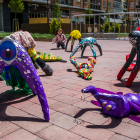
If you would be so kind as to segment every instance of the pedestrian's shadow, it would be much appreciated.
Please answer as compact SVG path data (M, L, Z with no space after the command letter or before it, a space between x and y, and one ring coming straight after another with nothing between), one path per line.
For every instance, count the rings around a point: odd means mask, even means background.
M1 121L24 121L39 122L46 122L42 119L30 117L12 116L8 115L7 116L6 111L7 107L13 104L21 103L34 97L36 95L30 94L26 91L22 90L15 90L17 91L12 90L8 90L0 94L0 118L1 116L0 120ZM1 118L2 118L4 119L1 120Z
M129 78L125 78L121 80L119 80L121 83L114 84L114 86L119 87L124 87L129 88L136 93L140 93L140 85L139 87L140 83L140 82L133 82L131 86L130 87L126 87L126 83L128 79Z
M85 127L89 128L93 128L91 129L98 128L114 128L118 126L122 121L122 119L119 119L105 115L102 111L102 109L96 108L92 109L94 108L89 108L87 109L83 109L78 112L74 117L75 119L80 117L84 114L89 111L101 111L101 113L100 114L104 116L106 118L111 118L111 123L106 125L88 125Z

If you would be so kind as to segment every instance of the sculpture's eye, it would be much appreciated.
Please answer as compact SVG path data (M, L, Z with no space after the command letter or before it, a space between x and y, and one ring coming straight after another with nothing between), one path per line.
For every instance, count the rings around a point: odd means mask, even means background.
M87 64L83 64L82 67L83 68L89 69L88 65Z
M2 54L1 55L5 58L12 58L14 55L14 51L10 49L6 49L1 52Z
M0 45L0 55L1 59L4 59L2 60L9 62L7 63L12 63L10 62L14 61L15 56L16 58L17 52L16 47L14 43L15 42L10 41L12 40L5 39L4 41L3 39Z

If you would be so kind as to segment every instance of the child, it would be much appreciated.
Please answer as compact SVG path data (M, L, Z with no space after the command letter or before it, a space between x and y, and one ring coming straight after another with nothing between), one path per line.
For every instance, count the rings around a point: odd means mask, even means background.
M65 45L66 39L65 35L63 34L63 30L60 28L58 28L55 33L55 37L54 42L55 43L57 44L57 48L58 50L61 45L62 49L65 49Z

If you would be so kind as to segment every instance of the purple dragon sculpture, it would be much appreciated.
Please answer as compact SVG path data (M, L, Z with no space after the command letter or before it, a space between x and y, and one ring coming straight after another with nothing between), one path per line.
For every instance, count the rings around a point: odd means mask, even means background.
M41 82L38 74L31 60L31 59L24 48L17 42L13 40L11 40L7 38L8 39L3 39L0 43L0 73L2 73L6 67L9 67L16 66L23 77L25 80L24 84L26 81L28 85L31 90L32 90L33 94L37 95L39 100L42 107L42 112L43 110L45 120L48 121L49 121L50 117L49 116L49 108L46 97L43 87L42 82ZM16 77L14 73L14 75L13 74L15 80ZM13 76L9 77L12 78L12 77Z
M102 108L103 109L103 113L108 115L113 116L117 118L121 118L130 114L131 113L140 113L140 94L135 95L137 94L128 93L124 95L122 94L124 93L120 92L114 93L103 89L97 88L96 88L93 86L88 86L81 90L84 93L91 93L96 99ZM94 104L95 101L90 101Z

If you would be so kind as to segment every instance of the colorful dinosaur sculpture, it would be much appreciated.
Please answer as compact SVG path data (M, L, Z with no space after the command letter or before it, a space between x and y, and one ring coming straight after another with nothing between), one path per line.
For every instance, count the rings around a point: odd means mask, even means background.
M71 56L70 59L71 63L75 66L78 71L78 75L82 77L83 79L87 80L91 80L92 78L91 74L93 71L94 66L96 63L97 62L95 58L91 57L88 57L88 61L90 61L90 63L79 63L79 65L76 61L76 57L75 56Z

